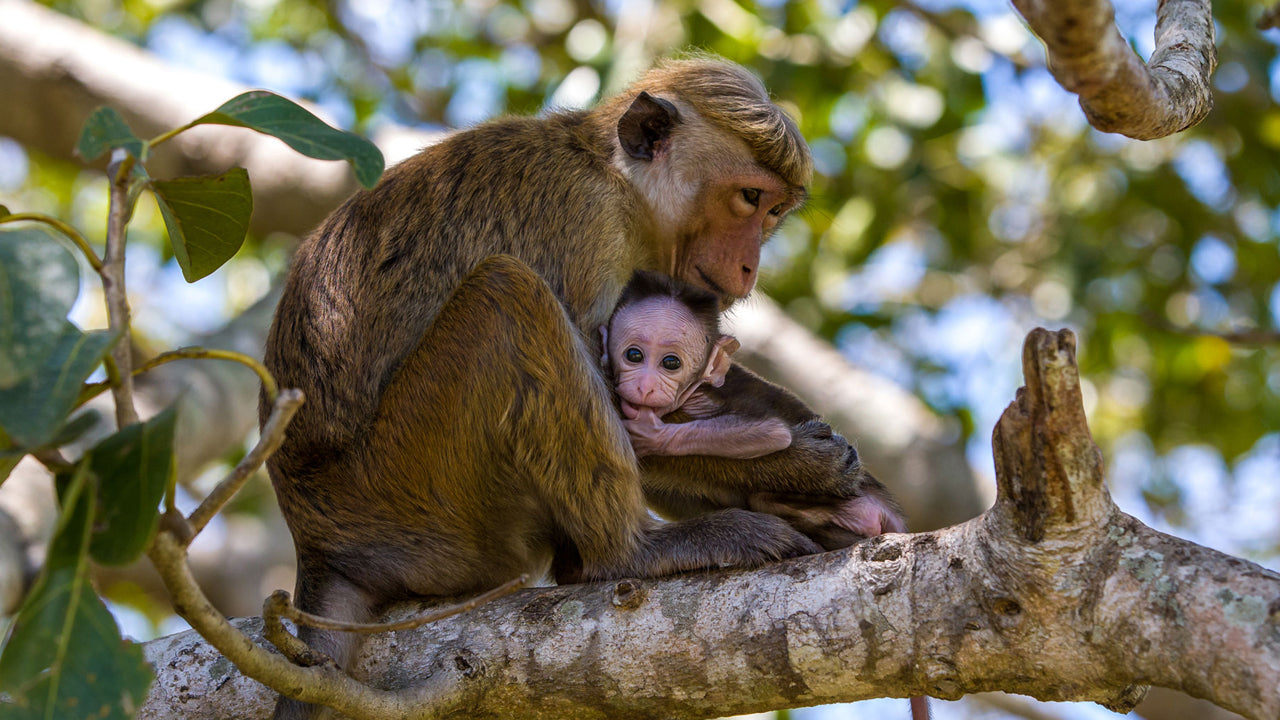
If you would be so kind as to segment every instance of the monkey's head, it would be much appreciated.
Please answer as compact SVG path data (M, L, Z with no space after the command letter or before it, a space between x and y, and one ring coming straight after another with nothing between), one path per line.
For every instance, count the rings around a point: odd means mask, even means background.
M761 247L782 220L804 201L812 173L812 157L795 123L770 99L762 83L744 68L720 59L669 60L647 73L627 91L600 108L607 119L616 119L615 164L647 202L658 234L657 269L717 294L721 310L751 291L756 281Z
M660 417L680 407L701 384L722 385L730 364L729 355L739 347L737 339L720 334L718 320L718 298L715 294L675 281L660 274L638 271L627 286L608 324L600 328L604 350L602 363L614 382L624 416L633 419L643 407L651 409Z

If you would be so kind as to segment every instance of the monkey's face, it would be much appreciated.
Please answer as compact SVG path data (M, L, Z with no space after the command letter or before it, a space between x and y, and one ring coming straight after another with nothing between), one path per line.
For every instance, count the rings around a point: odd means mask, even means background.
M743 138L726 132L702 118L696 108L674 96L663 98L641 92L619 121L617 164L647 203L658 235L658 269L685 282L710 290L720 296L722 310L751 292L756 281L761 247L782 219L805 199L805 187L786 182L779 174L761 165Z
M752 171L708 181L703 187L695 203L695 214L687 224L688 230L677 252L674 276L692 284L711 290L722 298L722 309L750 293L756 281L762 246L785 216L798 205L802 191L787 187L774 175L756 168Z
M652 297L621 309L615 315L606 336L608 355L623 413L630 420L646 408L661 416L677 409L701 382L707 357L709 339L706 330L683 305L671 298Z

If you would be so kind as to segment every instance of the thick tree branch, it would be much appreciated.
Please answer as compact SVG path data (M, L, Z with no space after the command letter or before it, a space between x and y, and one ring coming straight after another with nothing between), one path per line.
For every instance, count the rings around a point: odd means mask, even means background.
M1027 383L994 432L1000 497L986 515L935 533L882 536L841 551L775 564L753 572L707 572L666 579L589 584L525 591L431 626L372 639L355 669L379 689L409 689L428 704L412 717L595 718L630 716L696 718L876 697L927 694L948 699L999 688L1048 700L1091 700L1123 712L1135 706L1149 683L1175 688L1260 720L1280 715L1280 574L1152 530L1114 507L1103 484L1101 459L1085 424L1071 333L1036 330L1028 339L1023 361ZM199 637L188 634L155 641L147 650L161 674L140 718L208 718L263 716L272 693L221 665ZM251 619L240 625L256 633L261 623Z
M1210 0L1159 0L1155 34L1156 48L1147 64L1140 59L1117 29L1110 0L1013 0L1013 4L1046 46L1049 67L1062 87L1080 96L1080 104L1094 128L1139 139L1154 139L1180 132L1200 122L1212 108L1210 78L1217 60Z

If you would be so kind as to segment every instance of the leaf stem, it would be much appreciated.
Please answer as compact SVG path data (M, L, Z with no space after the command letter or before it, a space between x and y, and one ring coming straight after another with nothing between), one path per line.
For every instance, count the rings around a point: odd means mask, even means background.
M85 256L95 272L101 272L103 263L81 233L62 221L50 216L38 213L17 213L0 217L0 224L4 223L24 221L39 222L53 227L71 240Z
M102 280L109 321L109 329L120 335L112 349L111 356L118 371L118 382L112 382L113 399L115 403L117 426L123 428L138 421L138 415L134 404L130 312L125 285L124 267L127 226L133 211L133 201L136 197L131 188L131 174L136 159L122 150L118 149L113 152L112 162L107 171L112 177L109 195L110 205L107 228L105 253L99 273Z
M191 346L163 353L131 371L135 377L164 364L180 359L210 359L231 361L244 365L252 370L259 376L267 396L267 403L274 404L279 393L277 384L274 378L261 362L245 354L229 350L211 349L195 346ZM84 385L78 397L77 408L116 384L116 380L108 367L108 381Z
M177 135L193 127L196 123L190 123L163 133L147 141L146 144L149 148L153 148L171 139Z

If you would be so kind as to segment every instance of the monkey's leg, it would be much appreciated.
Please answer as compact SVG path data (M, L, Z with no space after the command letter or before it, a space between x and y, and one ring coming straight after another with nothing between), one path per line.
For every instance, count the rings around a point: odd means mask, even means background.
M495 586L545 560L554 544L570 542L579 555L585 576L652 575L724 565L749 565L820 549L806 537L771 515L735 510L673 526L656 526L646 512L635 459L608 389L579 332L548 285L523 262L502 254L485 260L460 285L384 393L379 416L367 440L370 478L390 472L403 478L385 491L405 495L403 505L425 508L423 522L448 530L449 546L430 553L432 559L406 575L409 588L418 593L444 594ZM394 468L376 468L378 462L390 462Z
M333 619L351 622L369 622L373 620L372 614L373 603L366 593L345 578L317 565L312 559L300 557L294 604L301 610ZM321 630L299 624L297 628L297 637L311 648L336 661L344 670L353 657L361 637L355 634ZM307 703L282 695L278 699L272 720L314 720L334 715L329 709Z

